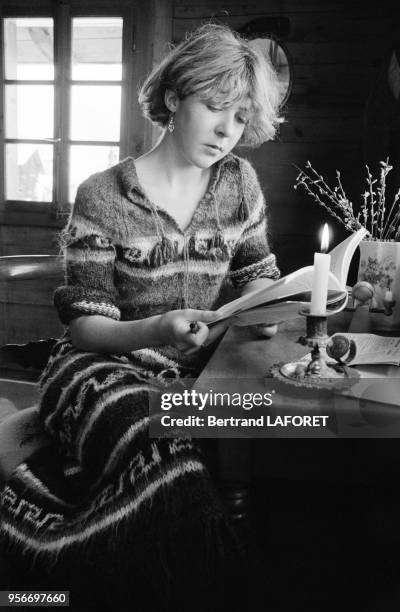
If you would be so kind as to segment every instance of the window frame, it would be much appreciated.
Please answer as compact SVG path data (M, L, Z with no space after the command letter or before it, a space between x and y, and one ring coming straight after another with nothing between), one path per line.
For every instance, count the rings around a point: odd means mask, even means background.
M121 88L120 129L119 142L109 143L120 147L119 159L126 157L132 149L132 132L131 127L137 118L137 105L133 99L136 91L134 80L135 68L134 29L135 19L139 18L139 7L128 0L116 0L110 7L110 2L78 2L74 0L60 0L56 3L46 0L34 7L25 0L18 1L12 6L0 3L1 30L0 39L2 58L0 65L1 92L0 101L1 126L0 131L0 222L13 225L26 224L62 227L70 211L71 204L68 200L69 148L72 144L99 145L109 144L105 141L75 141L70 138L70 96L72 84L84 84L85 81L72 79L70 68L71 60L71 29L72 19L76 17L121 17L123 21L122 42L122 73L120 81L86 81L91 85L111 83ZM5 79L4 54L4 19L10 17L48 17L54 19L54 80L48 82L54 84L53 179L53 202L11 200L5 199L5 146L7 142L23 142L28 139L5 139L4 110L5 84L15 82ZM49 139L33 139L33 142L46 143ZM38 84L46 82L39 79Z

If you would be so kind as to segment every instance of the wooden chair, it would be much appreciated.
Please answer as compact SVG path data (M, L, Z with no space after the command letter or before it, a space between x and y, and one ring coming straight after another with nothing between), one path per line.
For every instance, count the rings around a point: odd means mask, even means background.
M2 386L0 381L0 488L4 485L18 464L23 462L34 452L45 445L51 444L51 439L43 430L40 422L36 403L37 395L32 392L32 404L27 408L20 410L6 398L1 397ZM37 280L52 279L61 281L62 275L62 261L57 255L23 255L21 256L6 256L0 257L0 292L2 281L13 282L28 280ZM52 338L24 344L8 344L0 348L0 367L4 369L17 366L26 370L30 377L36 378L47 362L50 351L56 340Z

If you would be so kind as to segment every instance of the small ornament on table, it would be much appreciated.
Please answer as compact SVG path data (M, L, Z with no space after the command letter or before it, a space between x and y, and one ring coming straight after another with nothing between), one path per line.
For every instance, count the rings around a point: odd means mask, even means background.
M311 353L311 360L307 367L306 372L311 375L315 375L320 376L323 368L323 361L320 350L318 344L316 344L313 349Z
M352 293L354 312L348 331L351 333L368 333L371 329L371 325L370 308L374 294L374 290L371 284L365 281L360 281L353 286Z
M391 290L387 289L385 293L385 296L383 301L384 311L385 315L388 316L392 315L393 311L393 307L397 304L395 300L393 300L393 294Z
M374 290L372 286L369 282L364 281L360 281L354 285L352 291L353 303L355 308L362 306L370 305L374 295Z
M386 290L383 302L383 308L375 308L371 307L374 295L374 288L368 281L359 281L354 286L352 290L353 308L348 310L355 310L348 331L352 333L366 333L371 331L372 326L371 313L381 313L386 316L390 316L396 303L393 299L393 295L390 289Z
M326 351L328 356L337 361L338 366L343 367L348 363L352 361L355 356L356 352L356 343L343 335L337 334L329 342L326 347Z

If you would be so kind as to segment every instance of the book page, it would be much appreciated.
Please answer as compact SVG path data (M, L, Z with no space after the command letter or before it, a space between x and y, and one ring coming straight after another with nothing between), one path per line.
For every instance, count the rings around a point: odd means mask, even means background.
M271 285L266 288L261 288L245 295L232 301L218 309L219 320L229 317L254 307L264 305L277 300L282 300L306 293L311 291L313 272L313 266L307 266L288 275L276 281ZM333 291L340 292L339 282L330 271L329 276L329 289ZM307 301L304 297L299 301Z
M392 364L396 365L400 364L400 337L391 337L379 336L374 334L354 333L344 333L342 334L336 334L347 338L354 341L356 345L356 352L355 357L346 365L377 364Z
M358 229L358 231L351 235L330 251L331 261L330 270L337 278L341 288L344 289L346 285L350 264L356 248L368 232L365 228Z
M257 307L249 310L246 310L234 316L233 324L239 326L243 326L259 324L276 324L299 317L299 313L300 303L297 301L285 301L269 305Z

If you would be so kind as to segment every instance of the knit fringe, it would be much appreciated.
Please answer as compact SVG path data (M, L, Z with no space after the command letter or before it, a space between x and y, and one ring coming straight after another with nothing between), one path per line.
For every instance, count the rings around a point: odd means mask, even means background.
M250 215L250 211L248 205L248 204L244 197L243 197L239 206L236 213L236 217L239 222L244 222L248 220Z
M163 235L161 241L156 243L152 249L149 255L149 265L154 268L163 265L173 262L176 255L176 250L173 244L170 239Z
M209 242L208 253L208 257L216 261L224 261L228 260L230 256L230 251L229 246L226 242L222 231L219 227Z
M221 229L219 228L218 228L215 233L210 242L210 250L213 249L218 248L222 249L224 247L225 243L224 237Z

